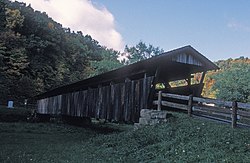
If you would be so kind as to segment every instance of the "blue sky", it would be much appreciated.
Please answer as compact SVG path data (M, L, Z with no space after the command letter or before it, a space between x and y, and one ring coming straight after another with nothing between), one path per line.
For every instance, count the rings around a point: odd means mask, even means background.
M18 0L30 5L35 9L46 13L55 20L60 23L65 27L70 27L72 31L81 31L85 34L89 34L102 45L123 52L125 45L134 46L140 41L160 47L166 51L187 45L192 46L212 61L216 61L220 59L237 58L241 56L250 57L250 0L158 0L69 0Z
M144 42L149 43L162 48L166 51L187 45L191 45L208 58L214 61L221 59L236 58L241 56L250 57L250 0L210 0L205 1L199 0L125 0L92 0L93 4L100 7L105 7L113 16L115 20L115 25L117 30L121 35L125 44L134 45L141 40Z

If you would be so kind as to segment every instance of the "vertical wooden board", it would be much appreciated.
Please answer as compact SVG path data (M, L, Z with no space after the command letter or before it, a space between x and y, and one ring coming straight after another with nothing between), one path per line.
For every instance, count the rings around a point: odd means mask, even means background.
M105 97L106 97L104 106L105 108L105 115L104 116L107 121L110 109L110 86L106 86L106 88Z
M71 95L71 103L72 107L71 105L72 114L70 115L75 116L76 116L76 111L77 111L75 103L76 95L77 97L77 92L72 92Z
M67 93L67 115L70 115L70 93Z
M108 94L109 86L105 86L104 88L103 86L103 94L102 92L103 99L101 107L102 105L102 111L101 114L102 112L101 117L103 119L107 119L107 115L108 107L109 103L108 105Z
M111 120L109 121L114 120L115 114L115 85L113 84L111 84L110 89L111 98L110 107L110 111L109 116L110 114L109 120Z
M76 91L78 92L75 92L74 97L75 113L75 115L73 116L78 116L79 118L80 114L79 104L80 98L80 91Z
M91 92L90 88L88 88L86 98L86 109L85 113L86 111L85 115L86 117L90 117L90 104Z
M93 117L94 119L95 115L95 89L92 89L91 92L90 105L90 117Z
M152 77L147 77L147 81L146 90L145 103L145 107L146 105L145 109L146 108L150 107L148 105L148 101L150 93L152 81Z
M102 91L101 96L100 111L100 115L98 116L102 119L104 119L105 115L105 102L106 98L105 94L106 92L105 93L106 89L106 88L104 85L102 88L101 86L101 91L102 89L101 93Z
M48 108L47 106L48 114L52 113L51 112L51 100L52 99L48 98Z
M80 97L80 93L78 90L76 93L75 91L74 97L74 101L75 111L75 115L73 116L78 116L79 117L80 116L80 112L78 111L80 111L79 106Z
M72 96L71 100L72 106L71 108L73 112L72 115L73 116L77 116L77 106L76 102L77 104L78 92L72 92Z
M77 108L78 116L81 117L82 117L82 112L83 98L83 91L79 91L79 95L77 104Z
M131 83L130 81L126 81L125 84L125 93L124 102L125 100L124 105L124 119L127 123L129 121L130 111L130 107L129 105L130 101L129 101Z
M83 104L84 100L84 95L83 91L79 91L79 95L77 104L78 116L81 117L83 116L82 113Z
M92 102L93 98L92 100L93 93L93 89L89 89L88 102L88 115L89 117L93 117L92 114L92 109L91 111L92 107Z
M142 108L140 109L145 108L146 108L146 104L145 106L146 102L146 93L147 89L146 91L147 87L147 78L145 73L144 76L142 86L142 95L143 93L142 100Z
M119 121L120 120L119 118L120 112L121 98L121 88L120 84L115 84L115 93L114 97L115 103L115 109L114 107L115 111L115 115L114 119L115 121Z
M93 109L95 113L95 118L99 118L99 108L98 107L100 98L99 100L99 89L97 88L95 88L94 97L94 101L93 102L94 106Z
M131 81L131 85L129 99L129 109L130 107L129 114L129 120L130 122L134 122L134 117L135 103L135 81Z
M70 115L70 94L68 92L66 95L67 106L66 111L66 115Z
M61 115L62 111L62 95L59 95L58 98L58 115Z
M119 103L118 105L118 91L119 87L118 84L115 84L114 87L114 120L117 121L118 121L117 117L118 107Z
M140 85L139 87L140 91L139 89L140 94L139 99L140 97L140 101L139 112L142 108L143 110L144 105L143 107L144 101L144 90L143 85L144 81L143 83L144 80L142 79L141 78L140 82L139 86Z
M56 113L57 115L57 104L56 106L57 102L57 96L54 96L53 98L53 102L52 106L54 108L52 108L54 116Z
M71 117L74 113L73 102L72 101L73 97L71 96L73 96L71 92L69 95L69 105L70 103L69 108L69 114Z
M82 111L82 115L83 117L87 117L87 90L84 90L83 93L83 98Z
M66 115L67 105L66 95L64 93L62 96L62 108L61 113L64 115Z
M48 111L48 98L44 98L46 99L42 99L44 100L40 102L42 102L42 112L40 112L46 114Z
M136 81L135 82L135 107L133 115L134 117L134 121L137 122L138 122L139 118L138 115L140 108L140 81L138 80ZM138 121L137 119L138 117Z
M120 93L121 91L120 97L120 101L121 101L119 106L120 108L119 116L119 120L120 122L124 122L125 120L125 111L124 107L125 101L125 83L120 83L120 89L121 87Z
M99 95L101 96L100 107L100 111L99 114L100 112L99 117L100 119L104 119L104 110L105 96L105 86L102 86L101 88L101 92L103 92Z
M93 101L95 100L94 97L94 89L91 89L91 94L89 95L91 95L89 99L89 109L90 117L94 117L93 108Z
M95 118L99 118L99 104L100 100L99 93L99 88L97 88L95 89L95 93L94 100L95 98L94 103L94 108L93 108L95 111Z
M106 118L104 119L109 120L110 120L111 105L111 99L112 101L111 96L111 86L107 86L106 90L107 88L106 93L106 106L105 104L106 108Z
M100 118L101 103L102 98L101 100L102 97L101 92L102 94L101 89L101 88L99 85L97 89L96 87L96 94L95 99L96 103L95 114L95 118Z
M72 98L73 94L71 92L69 95L69 102L70 106L69 104L69 110L70 114L68 115L73 116L74 114L73 101L73 96Z

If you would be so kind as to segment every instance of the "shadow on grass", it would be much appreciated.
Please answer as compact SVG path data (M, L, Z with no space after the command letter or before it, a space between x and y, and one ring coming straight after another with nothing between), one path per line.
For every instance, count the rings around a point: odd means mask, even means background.
M132 125L125 124L121 124L106 122L102 120L96 120L86 117L77 117L63 116L62 119L63 123L65 123L73 126L82 127L88 129L89 129L98 133L105 134L117 133L122 132L128 129L128 127L132 127Z

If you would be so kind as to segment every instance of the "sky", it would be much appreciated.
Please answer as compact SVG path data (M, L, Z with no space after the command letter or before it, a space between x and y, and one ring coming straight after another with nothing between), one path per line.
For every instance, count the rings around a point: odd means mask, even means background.
M209 59L215 61L222 59L235 58L242 56L250 58L250 0L208 0L206 1L198 0L110 0L17 0L31 5L34 9L45 12L56 21L60 23L65 27L69 27L75 31L81 30L85 34L89 34L102 45L123 52L125 45L134 46L140 41L157 46L167 51L188 45L193 47Z

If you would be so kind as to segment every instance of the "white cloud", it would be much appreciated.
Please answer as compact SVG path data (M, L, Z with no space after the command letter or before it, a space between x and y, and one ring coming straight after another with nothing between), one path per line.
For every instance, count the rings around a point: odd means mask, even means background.
M60 23L65 27L68 27L75 31L81 31L85 34L89 34L102 45L106 46L113 49L122 51L124 47L123 39L121 35L115 28L115 20L113 15L104 7L98 7L94 5L90 0L19 0L17 1L24 2L27 4L31 4L31 6L35 9L46 13L55 20Z
M250 26L247 25L242 23L243 22L235 21L237 20L234 20L230 21L227 25L228 27L233 29L247 32L250 32Z

